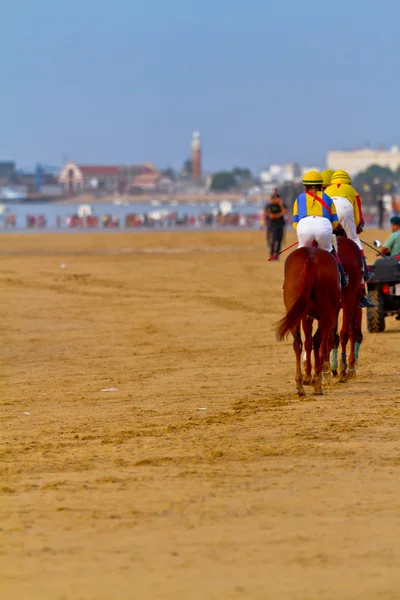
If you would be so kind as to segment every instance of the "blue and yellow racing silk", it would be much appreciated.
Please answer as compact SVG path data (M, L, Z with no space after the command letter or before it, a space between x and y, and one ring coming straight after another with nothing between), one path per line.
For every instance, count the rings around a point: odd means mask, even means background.
M293 226L296 230L299 221L303 218L310 216L317 216L327 218L332 224L332 228L335 229L339 222L334 202L330 197L321 191L316 192L308 191L307 192L299 195L294 204L293 209Z

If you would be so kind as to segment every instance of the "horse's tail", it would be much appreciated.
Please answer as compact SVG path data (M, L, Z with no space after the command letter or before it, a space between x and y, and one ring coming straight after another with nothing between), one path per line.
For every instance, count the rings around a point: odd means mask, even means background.
M312 260L311 256L307 256L306 262L305 262L300 290L298 297L286 314L277 324L276 329L276 337L278 341L282 341L290 332L294 328L298 326L305 315L310 298L313 286L315 269Z

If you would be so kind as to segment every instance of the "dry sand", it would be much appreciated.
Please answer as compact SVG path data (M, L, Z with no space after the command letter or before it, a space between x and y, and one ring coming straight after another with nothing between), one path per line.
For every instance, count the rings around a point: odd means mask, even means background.
M365 334L356 382L326 386L324 397L295 397L294 356L290 342L276 344L273 324L283 315L282 284L283 263L267 263L262 232L225 233L5 235L0 238L1 417L0 466L0 597L4 600L256 599L291 600L400 598L400 407L399 358L400 323L391 318L384 334ZM371 241L377 234L371 230L364 237ZM119 391L101 392L115 386Z

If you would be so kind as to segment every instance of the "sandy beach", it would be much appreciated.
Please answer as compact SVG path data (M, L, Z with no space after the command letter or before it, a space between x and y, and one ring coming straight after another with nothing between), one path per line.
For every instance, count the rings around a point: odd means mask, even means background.
M292 342L276 343L273 324L283 315L282 288L284 262L268 263L263 232L252 232L55 235L9 235L0 237L1 423L0 438L0 597L6 600L154 600L193 599L355 600L398 599L400 586L400 547L399 538L400 448L399 321L388 319L385 334L365 333L356 380L345 384L325 384L324 396L299 398L295 394ZM384 235L371 229L363 234L367 242Z

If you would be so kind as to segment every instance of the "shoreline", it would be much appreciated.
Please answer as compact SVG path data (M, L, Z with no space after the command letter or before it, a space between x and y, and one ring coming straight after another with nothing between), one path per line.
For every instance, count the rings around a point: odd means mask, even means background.
M83 195L65 198L48 198L37 196L23 199L7 201L2 199L1 204L7 206L11 206L17 204L23 204L28 205L32 204L61 205L88 204L99 204L116 203L116 205L124 205L147 204L157 206L166 205L217 204L226 201L236 204L243 204L243 198L246 204L253 204L257 206L266 201L269 196L260 194L250 197L235 193L225 193L221 194L208 194L203 196L195 195L157 196L144 194L136 196L122 195L109 195L102 197L97 197L89 195Z

